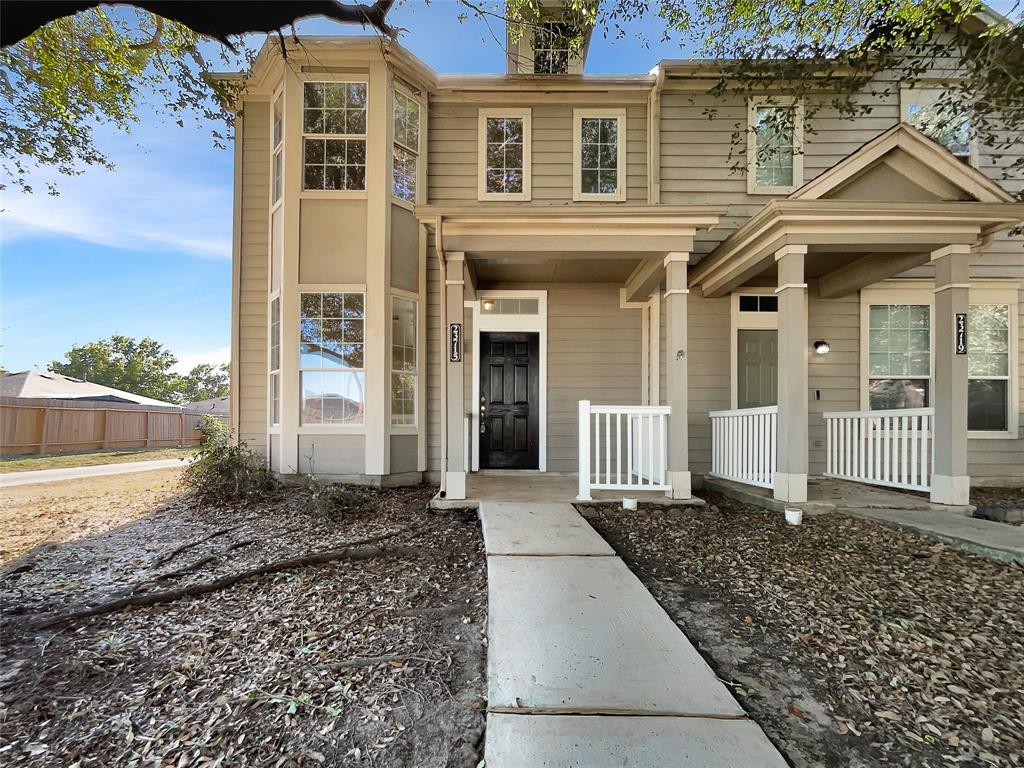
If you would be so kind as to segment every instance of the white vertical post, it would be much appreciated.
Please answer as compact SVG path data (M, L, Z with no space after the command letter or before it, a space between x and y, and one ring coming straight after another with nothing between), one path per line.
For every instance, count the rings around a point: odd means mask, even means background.
M687 499L691 497L691 477L689 469L688 442L688 333L687 302L688 298L687 277L688 252L671 252L664 259L666 287L666 404L671 407L670 430L665 460L667 468L667 484L672 488L666 494L672 499ZM654 479L654 451L651 443L650 480Z
M579 401L578 424L579 433L578 438L578 455L579 459L578 476L578 490L577 501L591 501L590 485L590 401L586 400Z

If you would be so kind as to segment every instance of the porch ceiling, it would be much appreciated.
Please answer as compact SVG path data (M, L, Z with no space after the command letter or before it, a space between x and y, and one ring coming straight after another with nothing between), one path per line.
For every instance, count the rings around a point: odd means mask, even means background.
M483 288L497 284L522 283L624 283L639 264L636 255L624 258L609 257L600 259L580 258L575 258L540 258L529 260L518 258L473 258L472 261L479 287Z
M489 258L535 260L538 254L547 259L609 258L621 260L628 255L638 258L649 258L675 251L690 252L696 230L713 228L726 212L726 208L714 206L594 205L581 204L552 206L529 204L492 206L483 203L470 206L424 206L417 208L417 217L437 238L444 252L463 252L478 258Z
M930 253L951 244L975 245L984 238L1024 220L1024 204L1004 202L944 201L905 203L815 199L788 199L772 201L715 249L691 274L690 287L699 286L705 296L719 297L752 280L767 281L774 273L774 254L785 245L807 245L807 278L819 278L819 293L826 297L841 296L929 261Z

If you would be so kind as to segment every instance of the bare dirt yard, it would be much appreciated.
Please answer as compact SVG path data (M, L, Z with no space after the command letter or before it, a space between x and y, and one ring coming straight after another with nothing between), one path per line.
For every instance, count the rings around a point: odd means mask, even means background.
M609 507L581 507L581 512L611 544L696 645L748 711L797 768L817 766L860 768L879 766L1022 766L1024 755L1024 569L986 560L902 530L837 514L808 518L798 527L787 526L781 516L708 493L708 508L628 511Z
M0 657L0 758L5 765L85 766L476 766L483 749L486 588L482 537L473 512L427 512L430 487L358 494L352 508L328 514L306 489L289 489L263 501L218 508L198 505L175 489L173 474L150 473L4 490L0 544L10 555L0 577L5 639ZM108 602L145 600L169 592L168 601L51 623L68 614Z

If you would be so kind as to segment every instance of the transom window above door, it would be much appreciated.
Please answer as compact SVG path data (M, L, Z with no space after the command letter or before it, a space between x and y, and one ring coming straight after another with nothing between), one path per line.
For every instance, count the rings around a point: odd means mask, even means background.
M479 200L531 200L531 109L481 109L479 113L479 142L478 163L479 167L478 196Z
M591 109L576 109L574 113L574 167L573 194L574 200L603 200L620 201L626 198L625 177L625 143L626 109L599 110Z

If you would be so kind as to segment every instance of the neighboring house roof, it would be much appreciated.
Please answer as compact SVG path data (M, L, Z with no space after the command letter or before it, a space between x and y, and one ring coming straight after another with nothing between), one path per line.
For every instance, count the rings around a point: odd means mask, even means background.
M208 399L187 403L181 407L188 412L209 414L216 415L229 415L230 411L230 398L226 396Z
M28 399L57 399L99 401L129 403L179 409L180 405L139 395L94 383L50 372L34 370L12 373L4 373L0 379L0 396Z

